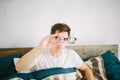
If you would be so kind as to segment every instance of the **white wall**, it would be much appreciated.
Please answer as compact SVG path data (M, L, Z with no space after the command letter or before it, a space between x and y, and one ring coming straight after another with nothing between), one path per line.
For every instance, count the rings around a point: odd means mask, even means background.
M13 47L29 47L37 45L39 42L43 37L43 36L48 35L50 31L51 25L57 22L63 22L69 25L72 29L71 36L77 37L77 41L75 45L91 45L110 44L120 44L120 0L0 0L0 48ZM120 52L120 47L119 49L119 54Z

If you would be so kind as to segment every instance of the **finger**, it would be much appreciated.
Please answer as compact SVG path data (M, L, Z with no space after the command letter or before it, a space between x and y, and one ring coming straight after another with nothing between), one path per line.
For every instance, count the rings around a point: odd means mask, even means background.
M50 38L54 38L58 35L57 34L54 34L50 35Z

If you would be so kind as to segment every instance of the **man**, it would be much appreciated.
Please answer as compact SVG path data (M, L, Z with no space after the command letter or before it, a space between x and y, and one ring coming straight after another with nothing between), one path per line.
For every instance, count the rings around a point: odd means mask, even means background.
M68 27L69 26L63 23L57 23L53 25L51 29L51 34L45 37L41 40L40 44L24 55L19 61L16 66L16 70L19 72L26 70L31 70L29 69L35 68L37 70L51 68L59 67L68 68L74 67L81 70L82 71L84 71L88 80L94 80L94 77L92 72L88 66L86 65L75 51L70 49L66 49L65 46L69 39L70 35L70 30L72 30ZM75 80L75 74L71 79L71 80Z

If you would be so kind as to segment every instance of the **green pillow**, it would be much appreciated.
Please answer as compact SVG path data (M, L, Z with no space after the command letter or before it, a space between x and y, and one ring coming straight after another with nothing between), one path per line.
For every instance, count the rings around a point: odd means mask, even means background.
M116 57L112 51L109 50L107 51L103 54L101 55L104 61L104 65L106 72L106 73L108 80L120 80L120 62L118 58Z
M21 57L17 54L13 54L15 55L12 55L5 57L0 58L0 79L10 75L16 73L15 66L14 65L13 58L16 58Z

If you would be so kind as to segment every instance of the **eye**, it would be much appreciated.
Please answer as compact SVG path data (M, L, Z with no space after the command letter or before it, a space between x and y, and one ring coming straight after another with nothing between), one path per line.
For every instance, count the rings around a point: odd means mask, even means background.
M64 38L65 41L68 41L68 38Z
M58 37L59 36L54 37L57 39Z

